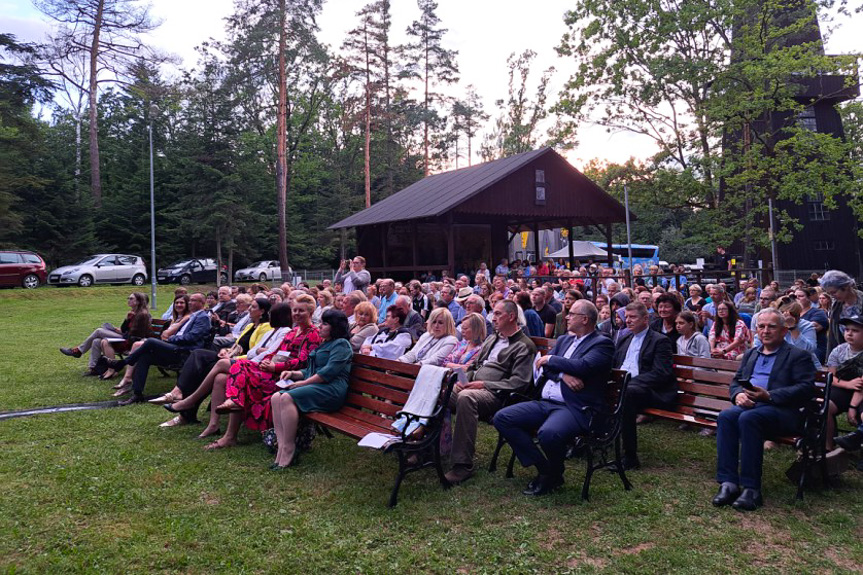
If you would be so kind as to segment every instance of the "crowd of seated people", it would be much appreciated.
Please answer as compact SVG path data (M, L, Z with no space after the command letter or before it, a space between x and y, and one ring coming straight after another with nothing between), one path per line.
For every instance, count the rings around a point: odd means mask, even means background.
M863 296L853 279L839 271L826 272L816 285L800 279L784 289L775 282L762 287L754 277L734 286L692 283L676 268L674 278L663 277L656 269L635 269L631 282L607 267L571 269L546 261L536 270L502 261L493 272L482 265L475 274L421 278L402 283L386 277L372 281L362 257L344 261L334 281L240 288L226 286L204 295L178 288L159 337L149 337L152 322L146 294L134 293L128 297L129 310L120 328L105 323L77 346L60 350L73 358L90 352L88 375L100 374L107 379L126 369L115 393L126 404L142 402L150 365L178 369L177 385L168 393L149 400L173 413L164 428L197 423L200 407L209 396L210 408L201 438L222 434L222 416L229 416L224 434L206 448L217 449L236 445L241 426L275 435L275 470L297 463L296 436L302 413L337 410L344 400L352 355L358 353L401 362L464 369L467 377L453 392L450 408L455 417L450 483L463 483L474 475L477 422L492 420L513 446L521 464L537 468L537 476L524 493L542 496L563 483L562 448L586 426L580 408L598 401L597 390L613 368L627 370L631 377L622 420L623 465L627 470L640 468L636 419L645 408L672 408L677 396L673 355L738 361L740 366L729 396L735 407L720 415L717 433L722 440L717 471L720 492L713 503L748 510L761 505L760 460L751 451L776 432L799 432L798 406L812 396L813 372L823 364L836 375L830 406L828 447L858 448L863 441L863 428L833 442L836 417L847 411L847 421L857 427L863 392ZM534 383L534 370L541 375L538 403L504 408L509 393L527 391ZM555 337L556 346L538 362L533 338ZM795 371L789 373L784 356L794 358ZM527 436L539 428L538 446Z

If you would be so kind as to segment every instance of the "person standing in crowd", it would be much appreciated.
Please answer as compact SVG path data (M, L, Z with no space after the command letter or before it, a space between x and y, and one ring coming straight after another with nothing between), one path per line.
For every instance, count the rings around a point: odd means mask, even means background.
M553 335L556 319L556 314L553 309L548 305L546 299L547 296L545 288L536 288L530 292L530 299L534 309L542 322L543 326L540 337L550 337Z
M829 270L820 278L821 286L833 301L829 316L828 353L845 341L843 335L844 327L839 320L845 318L863 315L863 292L856 289L854 279L842 271L836 270Z
M812 303L812 297L815 293L815 289L810 287L795 288L794 295L796 301L800 304L802 312L801 318L812 323L816 334L816 355L822 364L826 361L827 340L827 336L829 325L829 321L826 313Z
M371 282L371 277L369 272L365 269L366 261L364 257L360 256L356 256L351 260L342 260L333 282L343 284L343 293L350 293L355 290L365 291Z
M395 292L395 281L389 278L385 278L380 281L379 303L378 306L379 311L378 318L378 324L384 324L386 313L389 307L395 304L395 301L398 296Z

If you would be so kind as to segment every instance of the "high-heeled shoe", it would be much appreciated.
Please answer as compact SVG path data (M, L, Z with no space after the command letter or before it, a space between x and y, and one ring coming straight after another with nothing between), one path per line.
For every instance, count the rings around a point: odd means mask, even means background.
M175 397L171 392L167 393L154 399L148 400L148 403L155 405L160 405L171 404L178 401L182 398Z
M238 412L243 411L243 407L234 403L232 400L227 400L220 405L216 407L216 414L226 414L234 412Z
M182 410L175 409L173 405L173 403L164 403L166 404L162 404L162 407L171 413L172 413L176 414L181 413Z
M293 456L291 460L288 464L282 466L276 463L271 464L268 468L274 471L280 471L292 467L299 465L299 452L295 451Z

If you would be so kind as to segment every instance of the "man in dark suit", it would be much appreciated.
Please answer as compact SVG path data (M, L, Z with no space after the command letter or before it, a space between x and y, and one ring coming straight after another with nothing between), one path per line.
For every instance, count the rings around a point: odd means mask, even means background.
M762 346L746 352L730 388L730 399L736 405L721 412L718 419L717 438L717 480L721 486L712 503L717 506L731 504L736 510L751 511L762 505L761 484L763 456L763 443L766 438L797 434L802 431L803 417L798 409L811 399L815 391L814 379L816 370L811 354L789 344L784 340L787 330L784 316L772 307L758 313L753 321Z
M640 468L640 462L637 455L637 437L636 418L639 412L648 407L665 408L675 405L677 398L677 383L672 371L673 349L671 341L668 337L649 328L649 317L647 308L639 302L632 302L625 307L625 323L630 332L618 342L614 355L614 367L628 371L631 376L625 399L621 430L624 454L623 463L625 470Z
M579 300L572 305L567 316L567 327L569 334L559 337L550 353L536 361L536 368L542 371L542 399L513 405L503 409L495 415L493 423L510 445L523 466L536 466L538 475L522 493L532 496L544 495L563 484L564 460L568 444L574 437L587 431L590 416L582 411L582 407L590 405L599 408L604 401L604 389L608 382L614 351L612 341L596 332L598 312L595 306L587 300ZM535 444L531 436L535 429L542 451Z
M107 366L117 371L128 365L135 366L132 381L133 396L118 403L120 405L127 405L144 401L143 392L146 382L150 365L168 366L181 364L193 350L203 348L210 334L210 316L205 308L206 300L204 294L196 293L189 297L189 308L192 314L178 332L164 341L157 338L148 338L142 345L123 360L109 360L102 358Z

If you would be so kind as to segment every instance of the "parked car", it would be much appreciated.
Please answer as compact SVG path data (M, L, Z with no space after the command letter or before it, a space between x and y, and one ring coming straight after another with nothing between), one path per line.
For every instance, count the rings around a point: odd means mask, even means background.
M235 271L235 281L257 281L261 282L270 281L282 281L282 273L279 261L275 260L265 260L253 263L248 267ZM288 277L293 276L289 267Z
M20 250L5 250L0 252L0 286L21 286L32 290L47 281L47 270L44 260L34 252Z
M49 284L62 286L75 285L86 287L96 284L119 284L130 283L137 286L145 285L147 278L147 272L144 260L139 256L123 254L98 254L89 257L75 264L58 268L50 272L48 279Z
M157 281L161 284L179 283L181 285L188 285L191 283L216 283L218 266L216 261L212 259L191 259L178 262L168 267L162 268L157 271ZM221 284L228 284L228 277L224 269L221 272Z

